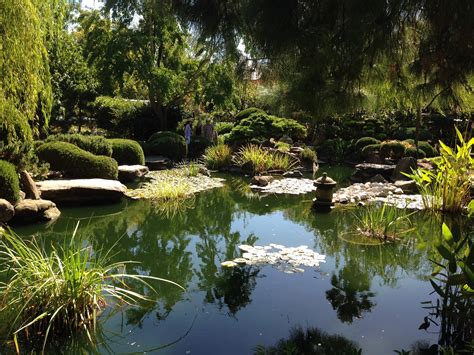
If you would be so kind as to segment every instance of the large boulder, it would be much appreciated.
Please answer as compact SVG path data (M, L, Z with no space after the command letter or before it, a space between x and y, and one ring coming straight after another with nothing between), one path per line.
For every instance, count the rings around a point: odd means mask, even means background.
M96 179L77 179L73 180L49 180L36 183L41 192L43 198L49 199L59 204L96 204L120 202L127 189L123 184L116 180Z
M262 186L266 186L274 180L273 176L254 176L251 181L251 185Z
M415 158L411 157L405 157L400 159L396 165L396 166L391 177L392 181L407 180L411 180L405 174L404 176L405 173L409 174L413 172L412 171L417 169L417 161Z
M170 159L166 157L160 156L153 155L149 156L145 156L145 164L151 171L156 170L164 170L169 168L172 164Z
M25 193L25 198L30 199L36 200L40 199L40 192L37 187L34 181L30 175L27 171L21 171L20 174L20 182L22 189Z
M149 173L149 169L147 166L139 165L122 165L118 167L118 177L121 182L132 182L141 179L147 174Z
M50 221L57 219L60 215L60 211L56 208L56 204L51 201L47 200L42 200L24 199L15 205L15 213L13 218L11 221L12 224L28 224L41 222Z
M10 221L13 217L15 213L15 211L13 205L8 201L4 199L0 199L0 223L4 223Z
M360 183L368 181L377 175L381 175L385 179L389 181L395 169L395 165L381 164L362 163L357 165L355 171L350 178L352 182Z

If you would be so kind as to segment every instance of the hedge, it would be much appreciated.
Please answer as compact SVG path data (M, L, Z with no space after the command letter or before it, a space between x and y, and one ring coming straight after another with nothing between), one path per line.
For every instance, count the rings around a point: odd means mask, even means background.
M395 159L399 159L403 157L405 153L406 148L404 144L398 141L387 141L382 143L381 142L380 155L385 158L390 157Z
M82 149L95 155L103 155L108 157L112 156L112 144L105 138L101 136L86 135L78 134L59 134L55 135L51 135L46 138L45 142L65 142L73 144Z
M356 149L359 151L363 148L368 145L375 144L380 144L380 140L377 139L372 137L363 137L359 139L358 139L355 144Z
M7 200L12 203L14 203L18 201L20 197L19 193L20 191L20 187L19 178L14 165L4 160L0 160L0 198Z
M176 133L167 131L161 132L156 132L148 139L147 144L149 150L151 154L167 157L173 160L178 161L184 158L186 154L186 145L184 137Z
M364 146L361 150L361 153L364 158L368 158L371 154L378 152L380 152L381 148L381 144L372 144Z
M70 143L64 142L49 142L38 147L37 152L39 159L50 164L50 170L59 171L68 177L73 178L92 178L117 179L118 173L118 163L112 158L104 156L97 156L78 147Z
M108 139L112 146L112 158L116 160L119 165L136 165L134 164L144 165L145 161L144 152L142 148L139 143L133 140L125 139Z

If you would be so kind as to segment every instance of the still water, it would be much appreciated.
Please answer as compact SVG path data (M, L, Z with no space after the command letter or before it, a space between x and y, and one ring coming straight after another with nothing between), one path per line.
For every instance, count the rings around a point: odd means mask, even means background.
M373 246L348 243L343 237L354 223L353 211L334 211L329 214L316 214L311 209L311 194L303 196L260 196L249 191L243 178L226 176L226 186L199 194L190 206L172 217L147 201L125 201L120 205L111 206L62 208L62 217L52 225L20 228L16 231L22 235L38 234L41 238L60 241L71 234L76 222L80 221L79 231L98 249L115 248L115 260L133 260L141 263L130 267L127 271L169 279L185 287L186 292L165 283L152 283L159 295L156 302L143 303L140 307L104 314L98 337L98 351L104 353L222 354L289 353L297 347L322 354L354 354L361 348L363 354L393 354L395 349L408 349L417 342L435 343L438 337L434 325L430 332L417 329L427 313L420 302L434 299L427 277L432 269L426 248L420 247L433 238L431 220L416 215L418 235L409 241L386 245ZM240 244L267 245L271 243L293 246L305 245L326 256L326 262L318 268L305 268L304 273L287 274L269 266L220 267L221 262L241 256ZM79 353L92 351L86 341L61 340L50 352ZM141 292L150 294L149 290L137 285Z

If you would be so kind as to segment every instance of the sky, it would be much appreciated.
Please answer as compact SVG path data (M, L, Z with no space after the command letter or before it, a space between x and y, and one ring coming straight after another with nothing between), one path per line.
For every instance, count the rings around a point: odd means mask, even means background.
M82 0L82 5L84 8L97 9L101 7L102 7L102 3L98 0Z

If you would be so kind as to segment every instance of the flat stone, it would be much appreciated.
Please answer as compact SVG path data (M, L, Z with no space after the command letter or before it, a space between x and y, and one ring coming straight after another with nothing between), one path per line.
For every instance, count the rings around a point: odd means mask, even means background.
M379 164L363 163L361 164L357 164L355 168L356 168L355 172L351 175L351 181L361 183L359 182L364 182L369 181L373 176L380 175L387 180L391 180L390 179L395 169L395 165L383 164Z
M301 178L303 177L303 173L299 170L293 170L283 173L283 176L286 177Z
M64 204L68 203L75 204L94 204L119 202L125 194L128 188L118 181L102 179L76 179L72 180L49 180L36 183L41 192L42 197L53 201L59 204Z
M149 173L149 169L147 166L139 165L122 165L118 167L118 177L121 182L132 182L141 179L147 174Z
M7 222L11 220L14 216L15 212L13 205L8 201L4 199L0 199L0 222Z
M56 204L51 201L47 200L40 200L26 199L21 201L15 205L15 214L11 222L13 224L28 224L49 221L53 220L59 217L60 211L56 208Z
M254 176L251 181L251 184L254 185L262 186L266 186L274 180L274 177L272 176Z
M170 168L172 164L170 159L166 157L160 156L146 156L145 159L145 164L151 171L156 170L164 170Z
M418 192L418 188L415 182L411 180L399 180L394 182L394 186L401 189L405 194L416 193Z

